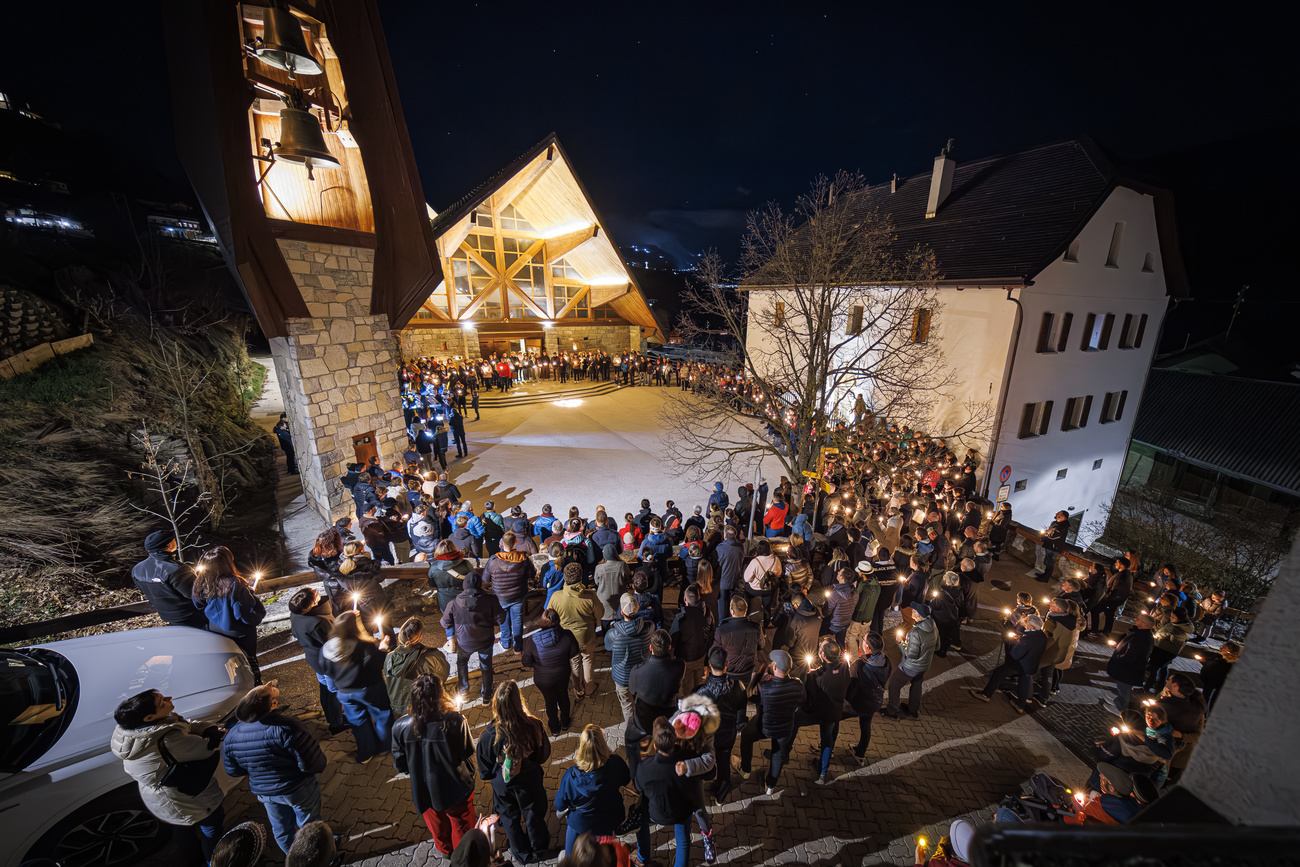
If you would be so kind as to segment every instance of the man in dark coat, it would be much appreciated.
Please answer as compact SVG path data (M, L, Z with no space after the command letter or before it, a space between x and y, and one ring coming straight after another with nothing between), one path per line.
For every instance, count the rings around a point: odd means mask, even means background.
M1116 614L1120 607L1128 600L1133 588L1133 576L1128 558L1120 557L1114 563L1114 570L1107 578L1102 596L1097 603L1090 608L1091 626L1090 634L1108 635L1113 631ZM1099 628L1104 615L1105 621L1104 630Z
M637 768L640 762L642 740L651 734L654 720L661 716L670 717L675 709L685 667L682 661L672 658L672 639L665 630L659 629L651 635L649 643L649 656L629 672L628 689L632 697L634 709L632 718L625 727L624 735L626 759L634 781L637 776Z
M192 590L195 576L190 566L177 562L174 556L177 546L175 537L167 531L156 531L146 536L145 549L148 556L133 567L132 578L137 588L167 624L205 629L209 623L203 611L196 608L192 599Z
M673 640L673 656L684 664L685 668L682 680L682 694L690 692L699 684L706 665L706 655L710 648L709 619L700 602L698 587L690 586L683 591L682 602L669 630Z
M1153 620L1149 615L1141 614L1135 620L1133 629L1118 642L1105 671L1116 681L1117 693L1113 703L1107 702L1105 706L1117 714L1127 711L1132 690L1143 682L1150 655L1154 647Z
M840 645L830 636L822 637L818 650L817 666L808 673L806 684L806 699L796 719L796 728L806 725L817 725L819 729L818 785L826 785L830 761L837 738L844 704L851 681L850 666L843 656Z
M724 541L717 546L714 553L717 560L719 576L718 619L720 624L729 615L731 597L735 593L743 574L744 562L744 550L737 538L737 533L735 527L729 527L724 530Z
M299 473L294 452L291 432L288 425L286 414L281 412L279 420L272 429L285 456L287 473L293 475Z
M746 689L738 680L727 676L728 655L722 647L714 647L708 654L708 675L697 693L711 699L719 709L720 724L714 736L717 776L714 797L718 803L724 802L731 790L731 756L739 726L744 725L747 702Z
M1039 663L1047 644L1047 637L1042 630L1042 619L1037 615L1027 615L1021 623L1025 631L1009 645L1004 663L990 672L988 682L982 691L971 689L972 694L988 703L1007 676L1017 676L1017 697L1011 701L1018 712L1024 713L1033 688L1034 678L1039 668Z
M337 734L349 728L332 680L322 672L320 656L322 648L327 641L334 621L330 600L310 586L297 591L289 600L291 633L303 649L304 660L315 675L319 685L319 699L331 734Z
M460 692L467 693L469 688L469 661L472 654L478 654L482 675L482 697L485 703L490 703L493 691L493 675L492 648L496 627L505 621L506 613L495 596L484 591L480 577L472 573L464 579L462 592L448 606L440 621L443 628L453 630L457 648L458 687Z
M771 739L769 770L765 778L766 794L772 794L783 766L787 762L796 731L795 720L797 709L804 703L806 695L804 683L790 674L794 662L788 653L780 649L772 651L768 671L759 684L758 714L746 726L742 733L741 748L741 776L747 780L751 774L753 747L754 741L760 736Z
M747 617L749 603L741 596L734 596L730 604L730 616L718 624L714 637L714 647L719 647L727 651L728 665L728 676L747 683L754 669L763 638L762 627Z
M460 458L468 455L468 450L464 426L464 420L462 415L458 413L453 413L449 419L449 423L456 450L456 456Z
M861 655L856 658L850 668L850 682L846 700L858 717L860 733L858 741L852 751L860 766L865 765L865 756L871 740L871 721L883 705L886 685L893 670L893 664L883 652L883 638L878 632L868 632L862 642Z
M1043 570L1035 575L1036 579L1041 582L1049 582L1052 578L1056 561L1060 554L1065 549L1068 532L1068 512L1061 511L1056 514L1053 522L1044 533L1041 544L1043 565Z

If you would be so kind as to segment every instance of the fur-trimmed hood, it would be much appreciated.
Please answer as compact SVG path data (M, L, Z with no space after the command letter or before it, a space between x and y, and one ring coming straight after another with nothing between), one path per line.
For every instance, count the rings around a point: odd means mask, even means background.
M696 692L679 700L677 711L669 722L675 721L682 713L693 712L699 715L701 722L700 730L706 735L712 735L719 729L721 718L720 713L715 703L709 698Z

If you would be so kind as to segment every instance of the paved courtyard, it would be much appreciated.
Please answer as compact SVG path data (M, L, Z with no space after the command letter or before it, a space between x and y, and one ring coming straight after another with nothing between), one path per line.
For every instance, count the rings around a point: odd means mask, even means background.
M1031 774L1042 769L1076 785L1087 777L1090 740L1104 732L1114 719L1099 704L1109 687L1102 669L1109 650L1103 644L1084 641L1051 707L1021 717L1003 698L984 705L968 693L998 661L1001 611L1022 588L1042 597L1049 589L1025 577L1025 563L1005 557L992 576L1012 583L1012 592L986 591L977 623L964 629L965 650L935 661L926 681L920 720L876 718L868 765L860 769L847 749L858 737L856 719L843 722L828 786L815 786L816 729L803 729L776 792L763 794L761 754L755 757L755 772L713 816L722 864L910 864L916 835L937 840L954 817L970 816L982 824L1003 795L1018 792ZM657 509L670 497L685 511L705 498L708 488L669 476L660 469L662 442L655 419L661 397L657 389L637 387L559 407L551 404L486 411L481 421L467 425L471 455L451 465L453 478L477 505L491 498L499 511L520 503L532 515L547 501L560 513L577 504L586 516L600 502L620 516L648 496ZM278 631L262 636L261 655L266 676L279 678L291 709L320 739L331 762L323 778L324 816L345 839L346 862L372 865L417 865L441 861L410 801L409 782L386 763L355 764L350 733L329 738L317 704L316 685L283 621ZM621 744L622 716L609 677L608 654L597 654L598 692L575 706L574 722L605 725L611 745ZM558 737L545 777L552 797L562 773L571 764L577 737L576 731ZM264 810L241 782L226 797L229 822L265 818ZM516 678L529 702L541 705L530 676L509 656L497 655L497 677ZM437 615L436 604L409 586L399 595L407 614ZM477 702L465 710L477 738L488 719L488 710ZM671 861L671 833L656 832L657 861ZM480 812L491 811L491 786L482 782L475 801ZM562 842L562 822L548 818L553 840ZM890 623L886 643L891 659L899 658ZM765 469L773 483L780 473L776 466ZM697 835L693 860L703 862ZM731 490L744 480L724 480Z

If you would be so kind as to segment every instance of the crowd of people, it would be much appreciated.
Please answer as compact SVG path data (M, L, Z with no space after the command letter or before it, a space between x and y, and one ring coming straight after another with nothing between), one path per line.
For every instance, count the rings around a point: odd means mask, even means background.
M670 500L660 512L643 499L637 512L542 508L538 516L465 500L446 472L428 480L416 460L384 469L375 461L348 474L357 513L320 532L308 561L321 582L290 597L291 630L318 682L320 703L331 735L352 731L356 762L389 761L409 778L412 800L439 852L482 864L499 847L528 864L556 856L545 818L552 811L565 822L565 864L651 863L651 826L671 830L675 865L690 864L697 844L707 864L718 858L709 809L726 802L755 770L755 746L764 743L763 791L778 789L799 730L816 728L815 781L826 786L842 727L857 730L850 751L859 764L869 763L874 719L918 718L932 660L963 649L962 627L979 616L981 592L1013 529L1009 504L990 509L973 498L976 455L955 456L941 442L863 417L847 430L859 444L827 458L823 477L834 493L827 497L789 482L740 486L733 501L720 482L688 517ZM298 721L279 712L279 688L259 675L229 730L194 731L160 693L139 693L119 707L114 746L160 819L196 828L210 856L221 838L221 801L209 782L189 794L165 781L171 764L158 756L163 744L184 765L220 762L265 804L274 840L295 864L293 852L322 818L320 744ZM1224 607L1223 593L1203 597L1169 565L1150 575L1150 604L1126 635L1110 639L1118 725L1097 746L1109 772L1095 774L1078 816L1121 822L1132 804L1110 810L1139 777L1161 786L1181 773L1239 648L1229 641L1204 661L1200 690L1185 672L1168 670L1184 642L1201 640ZM1051 701L1084 635L1111 636L1120 606L1129 606L1140 564L1129 555L1065 577L1039 608L1027 593L1003 611L1004 659L974 696L989 702L1008 678L1017 681L1010 703L1021 713ZM192 567L176 561L167 534L154 533L134 578L165 620L230 635L258 673L256 631L265 610L226 548L211 549ZM425 563L436 609L396 623L379 563ZM597 665L608 668L624 722L622 756L600 726L581 721L582 701L598 689ZM552 738L579 728L576 756L553 793L544 785ZM515 679L495 681L494 658L504 653L531 671L540 698L531 709ZM475 741L463 711L481 700L491 720ZM473 798L479 780L491 784L492 816L478 817ZM539 616L526 616L529 602L540 597ZM313 853L329 849L313 830Z

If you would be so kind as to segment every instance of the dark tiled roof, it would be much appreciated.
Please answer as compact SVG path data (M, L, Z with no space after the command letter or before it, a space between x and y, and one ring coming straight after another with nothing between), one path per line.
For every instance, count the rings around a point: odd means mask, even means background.
M545 148L557 145L556 133L551 133L537 144L490 177L475 186L468 192L439 212L432 222L433 236L437 238L486 199L490 195L526 166Z
M901 251L921 245L935 252L940 274L947 280L1030 280L1058 257L1103 201L1117 180L1110 164L1088 140L1071 140L1002 156L962 163L958 158L950 194L934 218L924 219L933 173L920 174L899 181L897 192L891 193L889 183L870 187L864 197L864 204L891 218L897 237L896 248Z
M1193 463L1211 467L1225 473L1300 496L1300 384L1243 379L1170 370L1151 369L1133 432L1133 439Z

